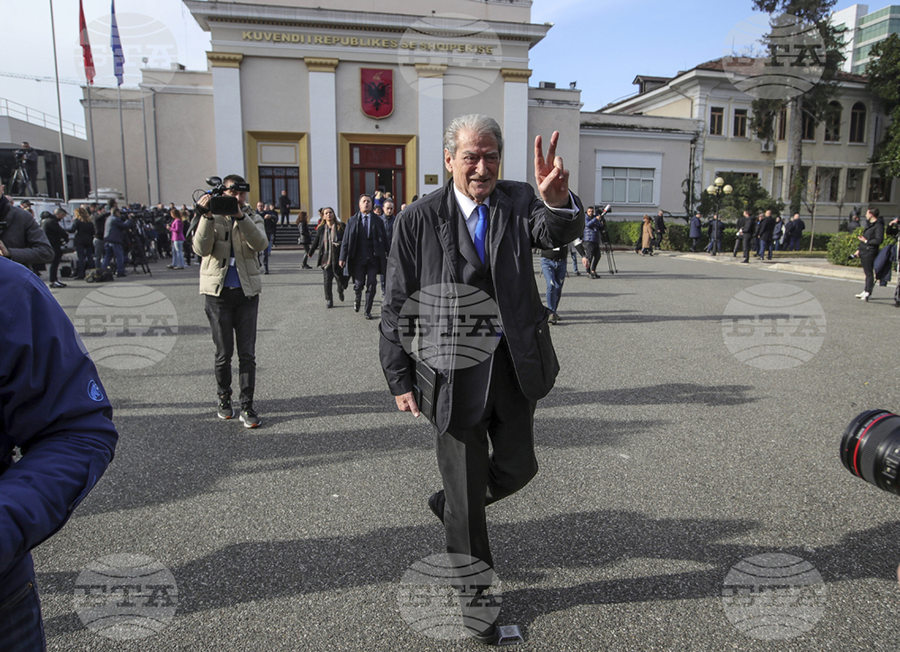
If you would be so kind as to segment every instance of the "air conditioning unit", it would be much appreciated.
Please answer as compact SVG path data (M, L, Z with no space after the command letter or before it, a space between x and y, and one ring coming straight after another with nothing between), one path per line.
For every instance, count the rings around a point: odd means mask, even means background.
M761 152L774 152L775 146L773 142L769 141L765 141L761 143Z

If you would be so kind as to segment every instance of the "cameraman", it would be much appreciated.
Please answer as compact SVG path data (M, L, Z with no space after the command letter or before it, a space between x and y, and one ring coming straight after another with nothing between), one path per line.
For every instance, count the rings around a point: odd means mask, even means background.
M29 268L33 265L50 262L54 256L54 252L46 235L30 213L23 209L14 206L10 200L3 194L3 186L0 186L0 257L8 258Z
M100 268L104 269L108 268L112 257L115 256L116 262L116 277L126 277L125 264L126 260L124 246L126 239L127 233L133 226L133 222L120 216L119 210L112 199L111 213L106 219L104 235L104 257Z
M257 428L261 423L253 405L256 367L255 358L259 296L262 286L258 254L267 248L268 242L262 218L245 203L249 185L240 175L228 175L222 183L222 195L237 199L238 210L230 215L214 214L208 209L211 194L204 194L197 203L202 216L193 238L193 251L203 258L200 267L200 293L205 295L205 308L216 348L215 367L218 401L218 418L231 420L234 416L231 396L232 369L231 361L236 340L239 362L240 404L240 420L246 428Z
M37 188L36 181L38 169L38 157L37 153L30 145L27 141L23 141L21 149L16 151L17 159L17 163L20 162L26 173L31 190L32 196L37 196Z

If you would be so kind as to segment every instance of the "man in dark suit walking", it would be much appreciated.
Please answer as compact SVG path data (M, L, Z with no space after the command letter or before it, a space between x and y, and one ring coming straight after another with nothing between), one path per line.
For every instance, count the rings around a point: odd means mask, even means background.
M774 231L776 223L771 210L767 210L763 219L758 224L757 236L759 239L758 259L763 260L768 249L768 259L772 260L772 244Z
M368 194L362 194L359 199L359 212L350 218L341 246L339 264L345 274L354 279L355 298L354 309L359 313L363 285L366 289L365 319L374 319L371 313L377 286L377 274L385 274L389 245L383 220L373 212L373 200Z
M458 315L475 288L491 299L500 329L485 335L486 346L473 358L449 354L434 371L437 380L427 402L435 407L431 418L437 430L437 457L444 488L430 497L428 505L444 525L447 552L472 561L472 566L494 567L487 534L485 507L523 488L538 471L533 442L533 417L537 401L550 392L559 369L547 326L550 311L542 304L535 280L532 248L549 249L566 245L580 236L585 224L580 200L570 192L562 158L554 156L560 135L554 131L545 160L540 135L535 140L535 179L540 199L529 184L498 180L503 143L501 129L494 119L477 114L456 118L444 133L444 164L453 177L443 188L408 206L395 223L382 316L380 352L384 374L399 410L420 414L414 392L415 364L402 339L410 299L423 306L426 293L440 305L437 314ZM495 614L489 622L466 618L479 599L483 586L468 587L460 594L464 622L471 636L490 644L496 638ZM430 351L448 346L444 328L423 329L419 336Z
M743 221L739 230L738 235L741 242L743 257L741 262L749 264L749 259L752 248L753 241L756 231L757 222L746 209L743 213Z

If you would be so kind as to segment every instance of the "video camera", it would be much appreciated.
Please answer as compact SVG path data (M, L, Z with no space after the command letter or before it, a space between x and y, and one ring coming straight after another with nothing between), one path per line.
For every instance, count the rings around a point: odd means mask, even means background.
M17 165L25 164L26 154L25 150L18 149L14 151L15 161Z
M233 215L239 212L240 208L236 197L229 196L224 194L226 189L222 179L216 176L212 176L206 179L206 184L213 187L207 192L210 196L208 207L209 211L213 214L222 215ZM228 188L235 192L250 192L250 184L246 182L233 182L233 185ZM203 208L198 204L196 207L199 212L205 212Z
M900 495L900 416L883 410L868 410L855 417L848 426L843 434L840 446L841 461L852 474L885 491Z

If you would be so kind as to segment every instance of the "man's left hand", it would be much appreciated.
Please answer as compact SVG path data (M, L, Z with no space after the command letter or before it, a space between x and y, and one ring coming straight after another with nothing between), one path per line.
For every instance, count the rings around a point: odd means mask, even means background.
M9 258L10 257L9 252L5 245L4 245L2 241L0 241L0 256L7 258Z
M570 198L568 184L569 171L564 168L563 158L556 156L556 149L559 138L559 131L554 131L551 137L546 160L543 155L542 138L539 134L535 140L535 180L543 200L550 208L560 208L569 207Z

